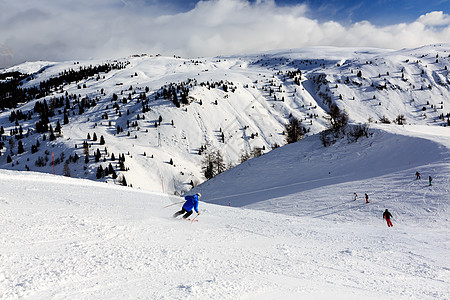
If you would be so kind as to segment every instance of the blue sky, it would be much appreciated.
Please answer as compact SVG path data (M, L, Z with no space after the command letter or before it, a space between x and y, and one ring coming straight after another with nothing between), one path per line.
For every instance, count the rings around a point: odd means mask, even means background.
M354 0L307 0L303 1L295 0L275 0L276 5L287 6L301 4L309 5L311 17L324 21L330 20L334 20L348 24L349 23L367 20L376 25L390 25L402 22L411 22L417 19L421 15L425 14L431 11L442 11L450 14L450 0L431 0L427 1L421 0L374 0L370 1ZM193 0L174 0L170 1L158 0L159 3L175 11L187 11L193 9L199 1ZM154 3L155 1L149 0L148 3ZM257 1L253 0L249 2L255 3Z
M0 68L25 61L42 60L54 61L120 57L136 53L158 53L169 56L178 55L189 58L194 57L252 53L269 50L318 46L357 47L370 47L396 49L439 43L450 43L450 0L430 0L426 1L404 0L341 1L335 0L307 0L303 1L283 0L207 0L203 1L183 0L57 0L0 0Z
M303 1L311 6L311 10L318 18L325 19L333 19L348 23L367 20L376 25L391 25L400 22L411 22L417 19L419 16L431 11L442 10L447 13L450 12L450 0L431 0L427 1L407 0L374 0L370 1L352 0L343 1L329 0L319 0L311 1ZM291 0L279 0L278 3L287 5L300 2Z

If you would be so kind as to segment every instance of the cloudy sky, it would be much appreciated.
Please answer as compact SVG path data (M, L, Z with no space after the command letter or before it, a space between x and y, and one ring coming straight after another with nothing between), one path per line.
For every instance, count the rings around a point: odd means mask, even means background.
M45 60L53 61L119 57L137 53L176 55L191 57L246 53L273 49L315 46L354 46L388 48L394 49L419 46L432 43L450 43L450 0L302 0L203 0L76 0L0 0L0 68L26 61Z

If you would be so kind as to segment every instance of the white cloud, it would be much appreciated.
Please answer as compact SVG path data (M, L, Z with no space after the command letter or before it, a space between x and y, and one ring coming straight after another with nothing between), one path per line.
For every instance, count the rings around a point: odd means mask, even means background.
M80 0L76 1L62 0L57 1L47 0L0 0L0 42L4 49L8 49L8 57L3 57L0 62L4 66L27 60L67 60L124 56L136 53L161 53L165 55L178 55L191 57L252 52L281 48L292 48L321 45L342 46L365 46L385 48L414 47L431 43L450 42L450 15L440 12L431 12L418 18L415 22L383 27L375 26L368 22L360 22L345 26L336 22L320 22L309 17L307 5L284 6L280 7L272 0L263 0L252 3L245 0L226 0L200 1L193 10L183 13L169 14L153 1L135 0Z
M441 26L450 25L450 15L445 14L441 11L434 11L421 16L417 21L421 23L428 26Z

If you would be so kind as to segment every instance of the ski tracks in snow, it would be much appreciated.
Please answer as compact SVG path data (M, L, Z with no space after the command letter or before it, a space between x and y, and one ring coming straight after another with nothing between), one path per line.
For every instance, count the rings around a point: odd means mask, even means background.
M338 294L342 298L365 298L394 297L398 299L423 298L448 298L447 288L450 281L449 265L441 260L444 252L448 254L447 231L434 229L433 236L429 237L429 227L423 227L410 221L394 222L394 228L388 229L379 215L379 207L375 205L364 206L367 210L354 211L349 215L341 212L320 218L273 213L201 203L199 222L192 223L172 219L171 214L179 208L162 208L168 204L167 197L124 188L92 183L82 185L73 180L54 185L49 175L47 181L26 181L27 188L23 190L24 180L6 180L0 175L1 181L6 188L4 196L10 204L0 203L0 225L2 229L0 255L0 299L28 298L53 299L107 298L112 299L270 299L330 298ZM336 192L342 192L346 186L334 186ZM341 209L336 201L334 210ZM380 187L385 179L380 180Z

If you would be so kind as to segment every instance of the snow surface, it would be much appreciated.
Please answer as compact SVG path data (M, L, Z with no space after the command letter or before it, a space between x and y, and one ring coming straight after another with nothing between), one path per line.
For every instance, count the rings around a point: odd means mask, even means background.
M199 62L165 57L132 57L127 69L109 72L98 82L92 78L85 81L87 88L78 90L76 83L63 88L70 92L99 98L98 104L63 127L63 137L51 143L42 141L39 153L32 154L28 151L39 135L32 133L24 140L25 154L13 155L13 163L6 163L9 143L2 149L0 177L0 299L424 299L450 299L449 229L450 177L450 130L438 116L450 108L448 62L449 45L433 45L414 49L400 50L320 48L276 51L253 55L203 59ZM51 164L39 169L33 162L45 153L82 153L81 144L93 132L105 136L106 146L92 142L92 149L108 147L108 153L126 153L127 179L136 189L98 182L33 172L52 172ZM151 110L130 137L115 132L115 125L126 126L126 109L134 119L141 112L135 98L119 108L124 115L120 118L111 108L111 97L132 85L139 88L150 87L150 95L168 82L180 82L194 77L198 82L228 80L238 87L233 94L219 89L193 88L194 103L177 110L169 101L152 99ZM200 146L207 144L211 150L221 149L228 163L236 163L242 151L264 146L268 149L263 156L251 159L198 186L189 193L202 191L198 223L172 219L172 214L180 209L182 199L168 194L189 190L189 180L202 183ZM350 144L345 137L325 149L316 133L326 129L326 104L320 93L328 93L333 101L348 112L351 123L359 124L385 116L392 120L400 114L406 115L406 126L369 123L370 135ZM58 63L39 62L22 64L11 69L38 73L24 86L32 86L73 66L73 62ZM300 142L267 152L275 144L284 145L283 127L291 113L310 124L308 136ZM85 164L71 164L72 176L93 179L98 164ZM301 68L303 75L300 87L277 73ZM280 86L286 101L273 101L266 88ZM7 133L16 126L8 120L10 110L0 113L0 123ZM386 208L393 214L394 227L388 228L381 215ZM34 116L22 124L32 128L39 117ZM24 112L32 110L37 99L22 106ZM107 111L113 124L109 126L100 116ZM164 117L163 126L152 126L160 114ZM326 85L314 82L320 75L327 80ZM220 129L226 133L226 143L220 142ZM63 174L61 164L56 166L56 174ZM364 193L368 193L371 203L365 204ZM88 61L75 66L104 63ZM422 179L415 180L415 171L422 173ZM389 87L380 89L372 87L371 83ZM428 176L433 176L433 186L428 186ZM342 84L349 76L352 83ZM176 166L167 164L172 157ZM249 138L252 133L260 133L253 139ZM32 172L24 172L26 164Z
M416 170L422 173L427 168L427 173L422 174L422 180L427 181L429 175L436 181L446 177L445 169L450 162L450 132L448 128L425 126L387 126L373 125L369 130L371 136L367 138L361 138L358 142L350 143L344 138L333 145L323 148L319 136L308 137L299 142L276 149L266 154L262 157L251 159L227 172L223 173L195 188L193 192L200 192L208 195L209 202L226 205L232 202L233 206L243 206L285 195L309 191L312 198L317 193L329 193L330 197L336 194L323 188L335 184L353 182L399 172L405 175L405 184L414 179ZM359 191L350 187L346 193L336 195L342 199L348 199L355 192L362 195L369 190ZM233 191L228 191L231 185ZM444 180L444 187L448 183Z
M374 137L360 143L327 148L322 154L303 151L316 142L314 138L278 149L235 168L198 187L203 193L202 200L220 203L229 199L213 200L216 195L242 194L232 197L232 206L210 204L201 200L198 222L175 220L170 216L181 207L182 198L78 179L36 173L1 170L0 225L2 229L0 252L0 298L5 299L327 299L450 299L449 232L450 168L448 151L449 135L436 136L425 132L426 127L416 127L414 136L375 130ZM291 168L278 163L289 157L313 164L315 168L296 168L294 161ZM381 216L386 207L392 212L394 227L388 228ZM364 204L363 192L368 192L372 203ZM415 169L422 173L422 180L415 180ZM428 186L427 175L434 176L433 186ZM394 151L400 152L390 160L387 153ZM317 179L330 170L331 174L322 180ZM353 194L356 190L360 197L354 202Z

